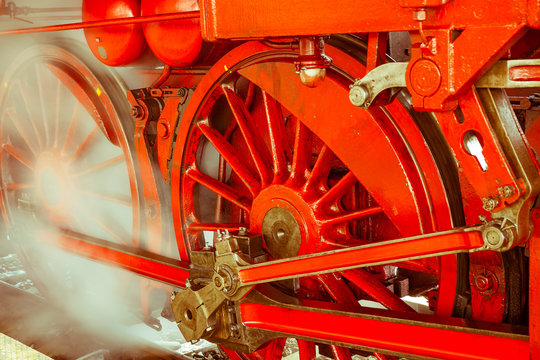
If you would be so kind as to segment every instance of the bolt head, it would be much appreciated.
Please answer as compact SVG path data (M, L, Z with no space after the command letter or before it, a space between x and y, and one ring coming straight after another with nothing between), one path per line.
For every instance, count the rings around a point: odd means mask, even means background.
M144 112L142 108L142 107L137 105L131 108L130 113L133 117L138 119L143 117Z
M503 231L499 227L495 226L489 226L483 231L482 235L486 246L489 248L494 250L499 249L504 245L507 239Z
M474 282L476 287L479 291L486 291L490 290L493 286L493 281L491 277L490 276L482 275L478 275L474 278Z
M367 102L369 98L369 93L367 89L362 85L356 85L356 84L351 87L349 94L349 98L352 104L358 107L365 107Z
M484 210L489 211L491 211L495 209L499 204L499 200L495 198L484 198L482 199L483 203L483 206Z
M512 197L515 193L515 189L514 186L510 185L506 185L499 188L498 189L500 196L504 198L508 198Z
M416 21L425 21L426 19L426 12L424 9L420 9L418 10L414 10L413 13L413 19Z

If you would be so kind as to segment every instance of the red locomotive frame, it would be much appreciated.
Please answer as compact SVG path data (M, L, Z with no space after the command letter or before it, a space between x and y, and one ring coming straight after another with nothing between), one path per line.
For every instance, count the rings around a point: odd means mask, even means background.
M185 69L166 68L151 88L127 91L135 126L133 136L145 205L141 218L151 240L145 251L66 231L50 241L67 250L182 288L171 305L186 339L203 337L224 344L231 359L245 358L244 352L257 350L252 357L279 357L283 336L299 337L301 357L312 358L312 342L329 343L336 360L350 359L349 348L369 349L380 359L393 358L391 354L409 354L420 357L452 359L540 359L539 296L540 250L538 246L540 212L533 207L540 188L539 168L534 150L538 137L533 127L524 134L503 89L540 88L540 1L523 0L480 2L475 0L311 1L258 0L246 1L201 0L199 11L158 14L4 31L0 35L69 30L199 19L202 37L207 42L242 43L220 58L210 61L212 67L202 76ZM393 264L399 267L429 268L437 255L438 301L436 315L411 314L409 307L362 268ZM442 171L434 161L418 125L396 97L400 88L408 89L411 106L418 112L434 111L433 123L457 166L464 220L453 219L441 180ZM503 324L509 295L493 289L508 288L511 277L497 272L502 254L517 247L529 252L528 286L522 287L522 311L528 303L528 327ZM377 214L386 216L398 232L380 237L385 241L353 242L337 246L327 239L352 230L339 228ZM470 253L468 260L473 322L453 313L457 285L456 264L448 258L457 253ZM201 185L239 209L228 211L226 216L240 221L200 222L200 202L193 195ZM274 230L276 239L291 239L289 224L302 233L297 251L284 255L265 240L264 251L274 259L260 260L260 234L265 234L269 212L285 228ZM314 285L302 284L309 296L294 298L273 296L264 284L307 277L318 279L327 293L312 301ZM388 32L408 31L412 43L407 64L386 61ZM217 97L227 102L238 136L214 129L209 118L218 106ZM204 143L210 143L219 154L221 172L217 179L205 173L197 155ZM158 256L169 231L163 227L162 218L171 206L179 259ZM365 46L365 66L358 61L330 35L354 34ZM353 284L390 310L359 308L344 300L354 296L343 284ZM358 181L374 205L350 210L345 199ZM242 77L261 90L242 99L232 84ZM219 231L213 249L203 248L193 233ZM345 168L351 171L328 181L320 195L322 180L328 168ZM280 123L287 108L292 130ZM166 183L171 197L163 197L158 189ZM198 276L209 276L209 281L194 284ZM472 150L471 143L480 143L480 155ZM256 128L262 124L268 127L263 136ZM222 315L222 311L234 313L235 319ZM245 150L248 161L235 147ZM285 153L292 139L291 153ZM306 106L317 98L316 106ZM227 165L235 175L227 175Z

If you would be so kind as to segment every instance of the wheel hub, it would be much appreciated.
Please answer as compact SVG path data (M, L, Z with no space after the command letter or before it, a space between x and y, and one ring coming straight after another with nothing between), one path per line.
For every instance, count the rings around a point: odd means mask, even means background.
M308 248L307 242L311 239L317 239L318 228L316 218L312 207L302 196L301 192L296 191L292 188L285 185L272 185L262 191L254 201L250 220L252 233L262 233L266 245L271 255L275 258L283 258L292 257L306 252Z
M284 258L296 256L300 251L302 237L299 226L293 215L285 209L280 207L274 207L269 210L264 217L262 224L262 233L267 247L273 257L278 258Z
M67 176L68 172L65 168L64 162L60 157L46 151L39 156L37 164L35 181L41 203L47 208L55 208L61 206L65 201L65 194L69 193L68 187Z

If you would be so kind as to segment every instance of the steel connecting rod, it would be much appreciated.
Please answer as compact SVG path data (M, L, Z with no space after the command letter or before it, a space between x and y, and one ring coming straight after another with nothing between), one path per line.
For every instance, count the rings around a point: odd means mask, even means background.
M184 287L189 274L189 265L180 261L139 249L95 238L67 230L56 232L44 230L37 231L36 236L41 242L58 247L66 251L89 258L93 260L123 268L130 271L176 287Z
M346 270L354 268L386 264L402 261L462 252L487 249L482 231L485 227L472 227L388 241L367 245L301 256L242 267L238 271L238 277L241 284L246 286L266 282L313 275L318 274Z
M346 270L361 267L371 266L455 253L485 250L496 250L503 247L512 237L514 226L501 224L488 224L399 239L343 249L254 264L245 260L235 237L228 234L216 243L215 281L222 283L230 282L235 291L230 291L226 296L235 299L236 290L244 287L243 294L256 284ZM73 253L98 261L118 266L139 274L176 286L184 287L190 272L188 264L156 254L94 238L63 229L59 234L41 230L37 236L43 241ZM219 275L225 269L226 278Z

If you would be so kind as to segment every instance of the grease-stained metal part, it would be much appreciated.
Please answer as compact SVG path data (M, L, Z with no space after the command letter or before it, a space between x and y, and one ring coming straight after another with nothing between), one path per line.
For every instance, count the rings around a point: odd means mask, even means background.
M402 62L395 63L388 63L380 65L372 70L362 78L356 80L350 89L349 98L352 104L362 108L366 108L370 106L378 95L383 91L389 89L406 87L406 82L405 75L408 63Z
M195 291L190 288L185 289L175 296L171 304L176 322L186 341L198 340L204 336L209 336L217 329L215 317L215 313L226 300L225 296L216 287L208 285L199 290Z

